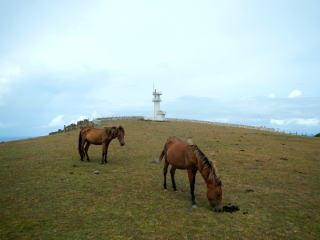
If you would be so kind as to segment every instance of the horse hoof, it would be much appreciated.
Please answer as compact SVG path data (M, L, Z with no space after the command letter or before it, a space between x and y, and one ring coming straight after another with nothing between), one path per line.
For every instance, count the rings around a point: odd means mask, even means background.
M165 192L167 192L167 189L162 190Z
M195 205L191 205L193 206L191 207L196 209L197 207L198 206L194 204Z

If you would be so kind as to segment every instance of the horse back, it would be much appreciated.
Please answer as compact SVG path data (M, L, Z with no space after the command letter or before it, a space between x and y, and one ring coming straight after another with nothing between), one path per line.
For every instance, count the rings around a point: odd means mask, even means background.
M178 169L185 169L192 168L196 167L197 163L195 156L193 152L192 145L189 144L176 137L172 137L167 140L166 147L167 147L166 152L166 158L169 164L173 166Z
M103 137L105 133L104 129L98 129L91 127L87 127L81 130L81 131L83 135L85 135L86 140L91 144L97 145L101 145L103 140Z

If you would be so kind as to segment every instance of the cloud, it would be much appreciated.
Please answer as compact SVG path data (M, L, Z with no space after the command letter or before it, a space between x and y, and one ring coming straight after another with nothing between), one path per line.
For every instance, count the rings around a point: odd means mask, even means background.
M79 116L76 121L80 121L86 119L88 119L88 117L86 116L81 115L83 116Z
M312 127L319 126L320 124L320 120L315 118L291 118L289 119L281 119L283 120L277 119L271 119L270 122L271 124L278 125L302 125L308 127Z
M315 118L310 118L306 119L295 119L294 122L299 125L312 126L319 126L320 120Z
M298 97L302 95L302 92L299 90L293 90L293 91L289 93L288 98L294 98Z
M285 120L283 120L271 119L270 122L271 124L280 125L284 125L285 124Z
M4 98L10 91L12 87L12 86L18 77L21 76L21 68L13 64L7 62L0 59L0 105L4 105Z
M0 18L5 27L0 27L0 121L8 125L14 122L14 126L6 127L9 134L20 134L27 135L28 128L25 124L40 126L38 133L43 135L51 126L76 121L81 114L90 117L93 110L99 111L99 116L152 115L152 83L164 93L162 105L169 116L205 120L228 121L232 123L270 125L270 119L277 120L278 126L285 127L286 119L301 119L288 127L293 128L316 124L314 120L305 120L320 117L319 84L319 45L320 31L314 31L317 27L318 11L312 4L293 4L289 9L285 3L272 2L268 8L261 0L249 6L236 3L214 2L215 8L210 1L199 3L183 3L184 11L180 11L182 2L164 1L160 4L149 1L143 7L129 1L126 8L118 1L95 1L71 1L39 1L31 6L21 3L17 12L16 1L3 1L6 14L1 14ZM176 99L187 95L198 97ZM51 119L64 113L63 117ZM293 40L287 45L287 39ZM305 84L300 86L302 78ZM30 17L30 9L34 14ZM249 14L243 15L243 10ZM237 19L236 26L233 19Z
M88 117L83 115L79 116L77 118L70 121L69 120L69 124L76 123L79 121L81 121L85 119L88 119Z
M87 115L81 115L77 117L73 117L73 120L69 121L68 124L77 123L79 121L81 121L85 119L92 120L99 117L100 115L95 109L91 114ZM110 113L112 114L108 114L108 116L111 116L115 114Z
M270 94L269 93L267 97L271 99L274 99L276 97L275 94L271 93Z
M9 91L8 83L8 79L3 77L0 77L0 105L3 105L4 103L2 99Z
M58 127L64 125L64 115L61 114L52 119L50 123L49 122L49 127Z
M319 131L320 121L320 97L300 97L293 100L288 98L277 97L271 100L265 97L246 98L235 100L224 100L212 98L208 98L189 96L184 96L168 101L164 100L160 108L167 113L167 118L183 118L205 120L224 122L237 124L278 128L283 131L292 132L302 132L311 134Z

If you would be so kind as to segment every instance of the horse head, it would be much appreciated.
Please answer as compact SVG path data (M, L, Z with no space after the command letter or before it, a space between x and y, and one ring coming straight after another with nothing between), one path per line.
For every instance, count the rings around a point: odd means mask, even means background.
M210 204L214 212L221 212L222 210L221 206L222 196L222 183L221 181L217 176L214 182L215 183L209 184L207 186L207 197Z
M117 129L117 137L119 142L121 146L124 146L125 144L124 138L125 134L124 128L121 126L120 125Z

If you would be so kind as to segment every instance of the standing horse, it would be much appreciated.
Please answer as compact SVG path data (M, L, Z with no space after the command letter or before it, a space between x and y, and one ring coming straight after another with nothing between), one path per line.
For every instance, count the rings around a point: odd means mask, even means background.
M166 178L167 170L169 165L172 166L170 170L172 184L174 191L177 191L174 176L176 169L187 169L189 178L192 206L196 207L195 197L194 193L195 179L197 171L199 170L207 186L207 198L210 204L214 211L221 212L222 190L222 184L220 178L216 174L217 170L213 164L196 145L191 145L184 142L178 138L174 137L170 137L166 142L163 150L159 158L160 162L164 156L165 161L163 171L164 178L164 182L163 186L165 190L167 189Z
M106 127L103 129L98 129L91 127L86 127L81 129L79 135L78 149L82 162L85 155L87 159L87 161L90 161L88 154L88 151L90 144L98 145L102 145L102 159L101 164L107 164L107 160L108 148L110 143L113 139L118 138L118 140L121 146L125 145L124 139L125 133L124 128L121 126L117 127Z

